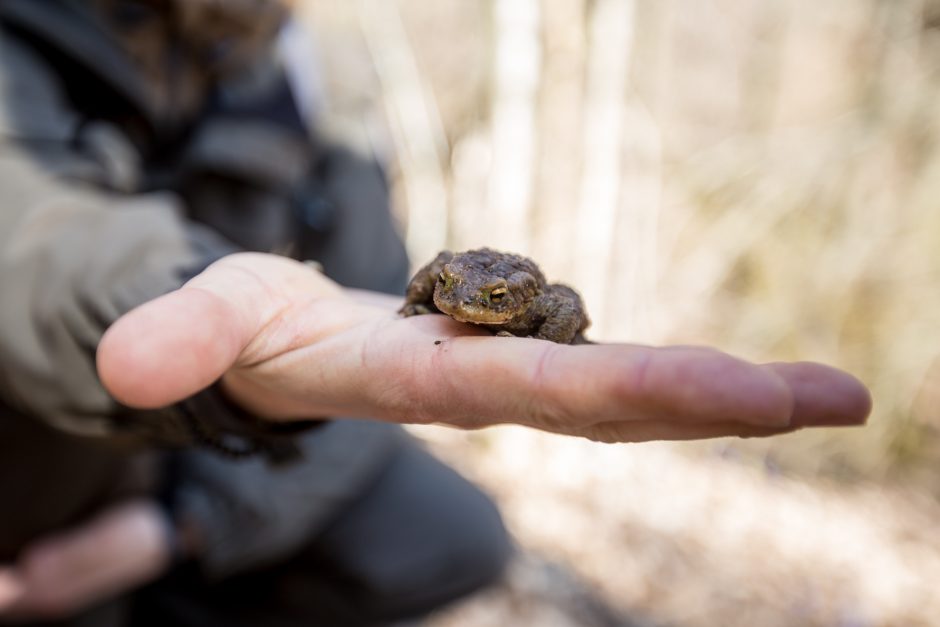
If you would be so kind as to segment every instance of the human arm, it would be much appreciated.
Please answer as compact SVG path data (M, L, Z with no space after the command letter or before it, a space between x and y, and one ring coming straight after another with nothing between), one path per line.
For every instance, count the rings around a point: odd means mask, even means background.
M120 161L119 140L97 144L89 126L71 106L49 67L27 47L4 35L0 40L0 177L3 191L0 208L0 282L3 286L0 310L0 402L22 413L67 431L96 436L114 434L117 425L139 427L142 440L179 443L187 438L172 410L136 414L137 420L127 421L126 411L110 398L96 379L93 351L105 328L123 312L173 289L217 257L238 250L206 229L187 220L178 198L167 193L131 194L91 184L117 176L112 170Z
M211 388L176 404L151 411L133 411L115 402L100 385L94 367L94 351L106 327L131 308L175 289L214 260L241 248L201 222L183 192L145 192L147 174L127 129L74 106L54 65L23 41L5 31L0 34L0 185L0 285L0 406L72 433L130 441L139 446L186 445L196 442L191 416L202 419L201 431L213 434L238 433L255 443L274 435L230 409ZM234 214L245 213L253 198L247 191L223 204ZM206 131L204 142L193 142L195 152L219 135ZM198 187L204 197L217 189L208 181ZM188 168L199 173L197 157L187 157ZM294 170L303 170L304 159L296 158ZM198 205L208 212L215 205L208 201Z

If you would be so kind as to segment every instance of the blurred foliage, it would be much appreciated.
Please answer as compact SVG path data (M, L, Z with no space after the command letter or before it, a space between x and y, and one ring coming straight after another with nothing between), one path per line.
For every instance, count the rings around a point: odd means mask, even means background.
M572 281L584 290L596 320L595 336L610 340L715 344L750 359L816 359L849 369L870 384L877 400L871 426L858 433L803 434L755 447L772 449L795 472L839 471L840 476L877 478L918 467L937 466L937 474L918 471L920 480L940 478L940 464L932 463L940 423L940 4L936 0L840 0L819 5L808 0L402 0L390 3L320 1L309 4L308 13L326 43L333 93L380 113L394 129L390 142L399 154L411 155L398 172L403 218L417 237L410 240L416 260L431 253L435 244L461 247L490 243L537 255L553 277ZM591 115L608 115L612 125L606 138L591 137ZM609 17L624 21L627 41L610 42ZM427 236L429 215L447 222L438 235ZM388 93L411 89L397 110ZM599 220L604 239L582 234ZM420 210L422 189L437 187Z
M553 279L569 281L585 293L597 340L711 344L754 361L817 359L851 371L872 387L876 405L866 429L809 431L771 440L689 444L674 447L702 473L720 460L771 477L785 476L816 492L810 497L793 487L792 510L822 516L825 498L858 515L859 530L870 511L888 509L907 520L872 517L869 524L919 530L923 560L940 556L927 514L940 500L940 106L940 0L707 0L356 0L310 0L305 9L323 50L335 117L356 118L369 129L372 144L389 146L402 218L416 263L444 246L460 248L488 244L534 255ZM909 613L898 590L911 588L906 576L856 574L858 582L841 581L850 590L880 589L886 595L871 624L929 624L927 601ZM489 431L464 467L496 487L507 510L525 509L512 490L533 494L537 484L504 485L485 470L508 440ZM830 607L810 594L820 613L763 615L752 624L870 624L832 601ZM610 477L589 474L595 453L584 453L575 464L579 494L591 494ZM533 467L550 467L572 444L534 440ZM714 547L702 537L668 536L692 564ZM591 503L609 508L596 519L615 526L618 505L600 495ZM742 578L725 581L747 588L759 565L734 564ZM777 488L759 482L744 490L756 512L760 494ZM880 545L889 561L909 550L898 543ZM761 592L776 574L755 580L753 596L774 605ZM802 563L795 566L810 590L817 582ZM699 618L666 612L678 624L699 624ZM624 581L612 590L642 605L648 601L627 594ZM563 549L571 560L584 558L576 543Z

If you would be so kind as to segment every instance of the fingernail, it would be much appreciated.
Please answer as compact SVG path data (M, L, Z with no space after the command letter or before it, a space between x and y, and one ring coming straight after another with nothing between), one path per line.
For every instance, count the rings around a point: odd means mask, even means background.
M770 364L769 366L785 379L793 391L796 402L793 414L792 425L798 427L827 426L859 426L865 423L872 410L872 398L867 388L858 379L847 373L825 365L807 362L789 364Z

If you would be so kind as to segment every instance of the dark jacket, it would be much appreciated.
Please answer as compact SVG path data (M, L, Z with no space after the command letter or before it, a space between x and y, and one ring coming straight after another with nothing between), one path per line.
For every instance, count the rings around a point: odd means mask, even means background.
M155 489L148 450L238 439L234 447L282 441L284 435L242 414L210 390L178 405L157 411L131 411L112 400L97 380L93 353L106 326L131 308L174 289L218 257L241 250L277 252L319 261L328 275L348 286L396 292L404 285L408 264L387 209L387 191L380 167L372 159L321 141L298 109L276 51L276 36L283 14L277 3L255 0L233 2L137 0L4 0L0 5L0 412L0 562L11 559L29 538L79 521L107 501ZM333 451L319 492L353 490L399 436L363 422L292 437L302 450L317 446ZM224 507L260 512L278 497L263 489L268 505L257 505L257 485L240 491L234 479L225 487L224 471L204 480L215 462L199 459L189 466L224 506L207 504L210 491L190 482L182 491L202 517L225 517ZM329 506L313 499L308 516L324 517ZM245 562L241 557L216 555L218 561Z

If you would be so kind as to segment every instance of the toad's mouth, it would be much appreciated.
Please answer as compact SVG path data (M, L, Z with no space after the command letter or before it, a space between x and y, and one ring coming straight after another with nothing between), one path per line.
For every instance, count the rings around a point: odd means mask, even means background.
M466 323L500 325L509 323L515 317L512 311L496 311L481 304L460 302L456 304L434 298L435 305L440 311L461 322Z

